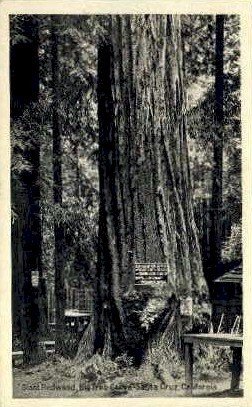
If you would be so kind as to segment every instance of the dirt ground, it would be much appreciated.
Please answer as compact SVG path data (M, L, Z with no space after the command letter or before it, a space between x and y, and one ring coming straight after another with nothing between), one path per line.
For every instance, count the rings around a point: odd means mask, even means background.
M186 385L183 377L179 379L164 383L157 381L146 383L132 379L127 382L127 378L121 378L121 385L115 382L104 383L101 385L86 385L82 382L79 389L76 389L75 379L66 369L54 364L46 363L31 368L13 367L13 398L69 398L67 397L80 398L117 397L186 397ZM240 390L231 394L230 387L231 374L226 373L217 378L204 377L204 380L196 377L194 381L193 397L243 397L242 383L242 379L240 385Z

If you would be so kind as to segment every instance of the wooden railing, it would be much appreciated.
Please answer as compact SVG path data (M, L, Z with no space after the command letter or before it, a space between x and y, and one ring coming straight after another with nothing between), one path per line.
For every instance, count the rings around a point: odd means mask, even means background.
M74 310L86 313L92 313L93 307L93 299L92 292L89 287L83 287L79 288L68 286L66 289L66 307L65 311L70 310ZM49 325L55 324L55 298L54 287L50 287L48 291L48 321Z

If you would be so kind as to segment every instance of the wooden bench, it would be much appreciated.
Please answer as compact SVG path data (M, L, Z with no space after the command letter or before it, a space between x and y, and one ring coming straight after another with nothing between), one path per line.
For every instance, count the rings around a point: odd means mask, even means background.
M54 348L55 346L55 341L42 341L38 344L43 348L46 353L46 354L50 354L55 352ZM19 358L23 358L23 351L21 350L17 351L12 351L12 360L14 361Z
M187 395L191 396L193 389L193 346L199 344L210 344L214 346L229 347L232 349L233 355L232 375L231 384L231 390L234 391L239 389L242 355L243 337L237 334L221 333L210 333L206 334L185 334L183 337L184 341L185 357L185 380L187 387Z

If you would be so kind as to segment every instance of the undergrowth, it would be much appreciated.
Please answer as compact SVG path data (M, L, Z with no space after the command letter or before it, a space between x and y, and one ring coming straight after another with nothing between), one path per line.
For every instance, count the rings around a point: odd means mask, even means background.
M184 382L184 364L183 357L174 349L163 341L155 343L152 343L143 362L139 368L134 367L133 359L125 354L113 360L104 357L97 354L93 356L85 363L80 365L76 364L73 359L55 356L50 356L47 360L37 366L22 368L23 372L22 376L23 383L31 385L45 384L52 389L59 385L63 388L67 388L71 387L72 393L77 395L80 392L90 392L103 391L103 396L110 397L125 396L139 390L145 391L154 390L159 390L162 386L175 384ZM225 377L225 373L230 369L230 351L222 348L211 348L208 346L201 346L196 348L194 353L195 357L194 372L196 379L206 381Z

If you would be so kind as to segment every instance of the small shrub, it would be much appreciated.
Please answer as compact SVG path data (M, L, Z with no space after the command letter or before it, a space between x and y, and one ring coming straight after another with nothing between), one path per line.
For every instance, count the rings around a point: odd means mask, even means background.
M121 370L126 370L132 367L133 365L133 358L127 355L128 354L124 354L120 356L119 356L115 359L115 363L117 363L118 368Z
M91 384L97 386L106 383L110 382L116 378L121 376L125 373L125 368L120 367L118 363L108 358L103 357L97 354L88 360L86 364L80 369L80 383ZM122 360L120 362L122 365Z
M196 348L194 353L195 365L195 372L198 377L202 379L210 379L217 378L226 373L230 370L231 364L231 353L230 349L214 347L207 345L201 345Z
M118 377L113 380L110 385L110 389L109 396L113 397L125 395L130 391L139 390L149 390L153 388L156 384L158 389L158 380L154 377L152 368L149 364L144 364L140 369L136 369L128 370L122 377Z
M146 360L148 366L149 364L152 368L154 376L161 382L166 383L179 379L183 376L184 372L184 366L179 354L177 350L173 345L168 339L164 337L157 342L152 343L151 347L149 349L148 354Z
M141 326L147 331L148 331L150 327L156 320L164 309L166 305L167 301L168 300L163 298L157 297L153 297L155 298L150 298L147 304L140 317Z

